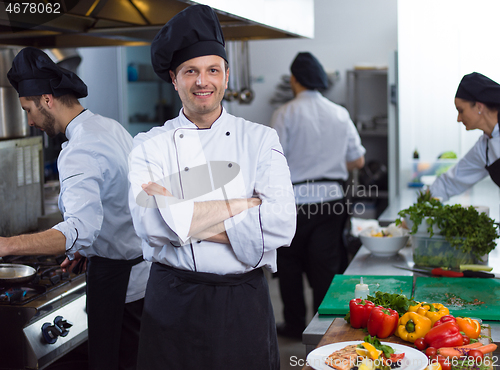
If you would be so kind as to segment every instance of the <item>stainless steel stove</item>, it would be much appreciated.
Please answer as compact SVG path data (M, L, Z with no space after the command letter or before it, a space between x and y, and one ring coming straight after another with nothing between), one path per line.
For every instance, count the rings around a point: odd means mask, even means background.
M38 270L34 279L30 282L21 286L0 287L0 352L2 356L0 363L0 369L43 369L87 340L87 332L86 293L85 273L78 274L63 272L58 265L65 259L63 255L58 257L50 256L34 256L4 257L3 262L29 265Z

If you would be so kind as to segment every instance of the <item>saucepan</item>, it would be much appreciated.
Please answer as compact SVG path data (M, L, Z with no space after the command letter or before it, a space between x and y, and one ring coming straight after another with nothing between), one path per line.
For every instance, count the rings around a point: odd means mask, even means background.
M0 286L4 286L17 285L27 283L34 279L36 275L36 269L30 266L19 264L0 263Z

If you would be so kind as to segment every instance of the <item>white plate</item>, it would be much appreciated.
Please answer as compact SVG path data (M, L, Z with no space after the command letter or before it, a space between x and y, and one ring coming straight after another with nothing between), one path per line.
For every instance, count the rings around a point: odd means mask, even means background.
M386 342L380 342L384 345L387 345L393 348L396 353L405 353L405 357L403 358L401 367L394 369L397 370L423 370L428 364L428 359L425 354L409 346ZM350 345L363 343L363 341L347 341L327 345L317 348L308 354L306 361L309 366L316 370L332 370L333 368L325 364L326 358L332 353Z

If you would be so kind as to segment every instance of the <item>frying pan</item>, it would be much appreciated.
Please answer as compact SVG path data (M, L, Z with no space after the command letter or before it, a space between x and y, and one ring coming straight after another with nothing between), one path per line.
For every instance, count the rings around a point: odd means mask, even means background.
M29 282L34 279L36 273L36 269L30 266L19 264L12 264L4 263L0 265L0 286L6 286L22 284Z

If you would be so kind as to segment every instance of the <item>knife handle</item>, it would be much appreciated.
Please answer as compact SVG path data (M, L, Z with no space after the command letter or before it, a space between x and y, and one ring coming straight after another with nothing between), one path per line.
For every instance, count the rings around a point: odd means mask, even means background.
M467 270L463 271L463 276L465 277L469 277L488 278L495 278L495 274L482 271L478 271Z
M449 270L445 270L441 268L435 268L431 271L432 275L438 276L449 277L463 277L465 273L453 271Z

